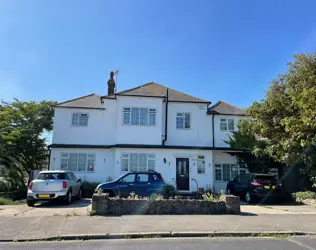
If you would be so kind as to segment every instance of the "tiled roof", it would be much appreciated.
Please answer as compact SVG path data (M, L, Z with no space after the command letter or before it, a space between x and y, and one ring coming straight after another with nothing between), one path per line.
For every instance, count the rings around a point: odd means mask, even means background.
M239 108L228 103L221 101L220 101L215 104L209 107L208 109L208 113L211 114L217 114L234 115L246 115L246 109Z
M100 100L100 95L92 94L84 96L78 98L63 102L57 104L56 107L60 107L77 108L89 108L102 109L101 98Z
M137 87L122 91L116 93L116 95L125 96L139 96L158 97L162 97L166 96L167 88L168 90L168 96L169 101L190 102L210 103L211 102L189 95L184 93L164 86L153 82L149 82L151 83L144 84ZM114 98L114 95L109 95L111 96L105 96L101 98Z

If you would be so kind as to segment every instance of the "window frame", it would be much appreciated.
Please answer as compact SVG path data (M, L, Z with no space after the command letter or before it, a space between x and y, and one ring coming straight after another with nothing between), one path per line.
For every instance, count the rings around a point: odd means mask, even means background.
M120 158L121 165L120 170L123 174L124 171L125 173L128 172L147 171L155 171L156 165L156 155L155 153L141 152L122 152ZM137 164L137 169L135 170L131 170L131 154L137 154L137 161L136 166ZM143 155L146 154L146 169L139 169L140 165L140 155ZM122 168L123 164L123 160L127 160L128 163L127 170L123 170ZM150 162L153 163L154 169L149 169L150 163ZM124 155L126 156L123 156Z
M59 169L62 170L74 172L83 173L91 173L95 172L96 160L96 153L94 152L88 152L90 153L84 152L61 152L60 155ZM84 171L79 171L79 155L81 154L86 154L86 162L85 164L86 166ZM75 154L77 155L76 164L76 170L73 170L69 169L69 164L70 156L71 154ZM89 160L93 159L93 170L91 171L88 170L88 164ZM67 166L66 168L62 168L62 166L63 160L67 160ZM92 154L93 156L92 158L91 156ZM69 156L66 156L67 155ZM89 156L90 155L90 158Z
M76 127L88 127L89 123L89 112L83 112L77 111L79 112L71 112L71 126ZM82 115L87 115L87 124L85 125L80 125L80 116ZM78 122L77 124L73 124L73 116L76 114L78 114Z
M233 118L220 118L220 131L228 131L230 132L235 131L235 119ZM229 121L233 121L233 129L230 129L229 126L230 125ZM221 125L224 124L226 125L226 129L222 129Z
M227 182L235 178L240 175L241 175L240 171L245 171L245 175L247 175L248 174L246 164L230 163L215 163L214 166L214 182ZM223 180L224 174L223 165L229 165L229 180ZM236 176L234 177L233 178L232 171L232 166L236 165L238 166L238 171ZM220 170L221 172L221 180L217 180L216 177L216 170ZM240 167L243 166L245 167Z
M192 118L191 112L176 112L176 125L176 129L186 130L190 130L192 128L191 124ZM183 120L183 124L182 122L183 127L178 127L177 125L178 125L177 121L178 117L181 117ZM186 115L189 115L189 127L185 127L186 121ZM178 114L182 114L182 116L178 116Z
M122 125L125 126L143 126L154 127L156 126L157 116L157 108L149 107L123 107L122 110ZM139 111L139 115L138 124L132 124L132 110L134 109L138 109ZM147 124L140 124L141 122L141 109L147 109ZM125 123L124 118L124 113L129 113L129 123ZM154 124L150 124L150 116L153 115L154 113Z
M196 161L197 167L197 174L201 175L199 174L205 175L206 173L206 166L205 155L197 155L197 163ZM203 163L204 165L204 172L199 173L199 165L198 167L199 163L200 162L205 162ZM203 157L203 159L199 159L199 157Z

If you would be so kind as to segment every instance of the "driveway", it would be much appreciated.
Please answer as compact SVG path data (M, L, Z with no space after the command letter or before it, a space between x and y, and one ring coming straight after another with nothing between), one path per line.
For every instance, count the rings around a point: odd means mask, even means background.
M248 204L244 202L241 202L241 212L245 214L252 214L256 215L263 214L306 214L315 215L316 213L316 207L309 206L305 205L289 204L276 204L278 205L272 204Z
M10 205L0 206L0 216L20 216L18 217L27 216L33 216L37 217L46 216L83 216L88 215L88 210L91 205L91 199L85 199L78 201L73 201L71 205L63 205L61 204L48 202L44 203L38 203L33 207L29 207L25 204L19 205Z

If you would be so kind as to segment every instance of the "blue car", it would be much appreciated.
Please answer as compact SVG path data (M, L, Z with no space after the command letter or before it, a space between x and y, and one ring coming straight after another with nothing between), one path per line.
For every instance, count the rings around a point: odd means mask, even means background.
M100 188L103 193L109 193L109 197L113 197L117 196L122 197L128 197L133 191L136 195L144 197L148 197L154 194L158 194L158 193L162 194L164 190L164 186L165 182L161 174L154 171L142 171L138 172L129 172L120 177L116 180L111 182L103 183L99 184L95 190L96 193Z

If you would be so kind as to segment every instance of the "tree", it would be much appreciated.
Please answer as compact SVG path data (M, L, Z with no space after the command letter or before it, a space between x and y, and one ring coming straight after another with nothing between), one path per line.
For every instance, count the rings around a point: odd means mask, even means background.
M255 119L252 128L255 133L267 139L267 144L264 152L275 160L290 165L300 165L304 173L308 174L311 178L315 178L316 174L316 148L316 72L316 53L314 54L299 54L294 56L294 62L288 64L288 70L285 74L281 74L275 79L271 81L270 86L265 98L259 102L254 102L252 106L247 110L247 114Z
M270 156L265 153L266 145L266 141L259 138L255 134L253 130L253 125L254 121L250 120L240 120L238 124L238 130L233 132L233 133L226 142L231 148L236 149L241 151L230 153L235 156L242 162L246 163L247 167L250 172L264 173L268 172L270 168L274 168L280 165L274 161Z
M23 102L16 99L11 103L2 101L0 103L0 166L6 168L9 172L13 170L17 174L17 178L20 178L20 183L24 183L25 175L30 173L31 170L35 169L39 169L40 165L47 159L48 151L45 139L41 137L44 131L52 131L53 121L53 110L52 106L56 103L49 101L43 101L38 103L33 101L27 102Z

